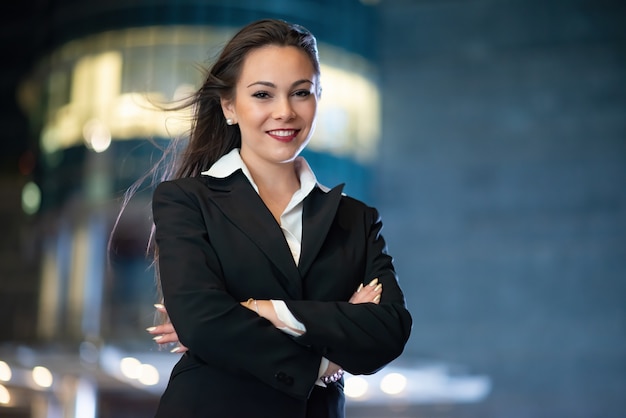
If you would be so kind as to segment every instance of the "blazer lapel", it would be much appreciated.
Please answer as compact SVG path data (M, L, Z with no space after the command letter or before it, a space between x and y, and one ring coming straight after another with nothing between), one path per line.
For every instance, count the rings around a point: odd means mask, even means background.
M304 201L303 210L302 246L300 260L298 267L301 276L304 277L314 261L324 242L335 217L339 203L341 199L344 184L341 184L326 193L316 187Z
M227 178L217 178L205 176L208 187L212 190L211 196L212 200L220 209L224 215L228 219L254 242L257 247L270 259L285 277L278 278L288 294L295 298L299 298L302 293L302 285L300 275L280 227L269 210L258 195L241 170L238 170Z

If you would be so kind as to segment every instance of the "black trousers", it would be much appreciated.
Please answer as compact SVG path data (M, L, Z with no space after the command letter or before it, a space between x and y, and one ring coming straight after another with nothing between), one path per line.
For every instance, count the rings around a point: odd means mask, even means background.
M345 418L345 396L343 392L343 378L341 380L335 383L327 385L326 388L315 386L311 394L307 403L307 418Z
M293 398L252 378L244 378L240 375L226 372L222 369L208 366L193 360L189 355L184 355L175 367L167 389L161 398L155 418L238 418L242 417L261 418L345 418L345 399L343 391L343 379L335 383L328 384L326 388L315 386L307 400Z

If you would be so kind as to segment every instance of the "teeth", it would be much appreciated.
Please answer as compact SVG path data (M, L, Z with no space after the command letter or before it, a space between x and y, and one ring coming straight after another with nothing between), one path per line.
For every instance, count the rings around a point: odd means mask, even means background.
M281 136L285 137L294 135L296 131L294 130L277 130L275 131L270 131L269 133L276 136Z

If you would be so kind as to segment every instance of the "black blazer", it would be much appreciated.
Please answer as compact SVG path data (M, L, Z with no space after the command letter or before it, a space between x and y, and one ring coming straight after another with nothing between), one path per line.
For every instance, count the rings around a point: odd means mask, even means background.
M161 399L158 417L311 417L312 402L331 408L343 399L342 382L311 396L323 355L353 374L373 373L401 354L410 333L411 320L380 230L382 225L376 210L342 194L340 185L327 193L316 187L304 201L301 259L296 266L279 225L240 169L224 179L203 176L160 183L153 194L153 212L159 256L158 266L165 304L180 341L190 349L174 368L166 391ZM238 304L248 298L284 300L291 312L307 328L304 336L293 338L275 328L270 322ZM375 277L384 285L380 304L351 304L347 302L360 283L368 284Z

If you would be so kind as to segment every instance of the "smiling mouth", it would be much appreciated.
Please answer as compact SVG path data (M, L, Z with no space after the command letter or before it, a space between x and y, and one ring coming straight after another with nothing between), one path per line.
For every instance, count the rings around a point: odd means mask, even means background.
M294 139L297 135L299 131L300 130L288 129L282 129L280 130L275 130L267 131L267 134L275 139L276 139L283 142L288 142Z

